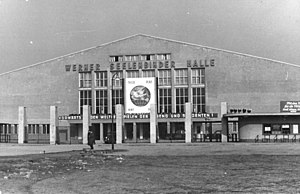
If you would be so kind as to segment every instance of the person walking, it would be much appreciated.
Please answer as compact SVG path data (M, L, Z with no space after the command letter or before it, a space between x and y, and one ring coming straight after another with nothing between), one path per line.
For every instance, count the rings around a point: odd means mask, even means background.
M93 151L94 148L93 146L95 142L95 136L93 132L93 131L90 130L88 133L88 144Z

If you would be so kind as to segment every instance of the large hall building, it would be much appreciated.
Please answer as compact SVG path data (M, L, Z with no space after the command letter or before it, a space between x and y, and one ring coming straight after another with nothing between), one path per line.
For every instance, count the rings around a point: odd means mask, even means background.
M86 143L88 129L96 133L96 142L103 143L112 133L112 126L115 131L116 143L167 142L188 142L271 141L283 140L292 141L298 141L300 118L300 66L296 65L240 53L146 35L139 34L91 48L83 50L6 73L0 74L0 126L1 142L36 143Z

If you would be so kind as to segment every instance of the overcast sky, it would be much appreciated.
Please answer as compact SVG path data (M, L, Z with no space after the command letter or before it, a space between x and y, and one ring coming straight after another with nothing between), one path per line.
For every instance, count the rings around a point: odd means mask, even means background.
M234 51L296 64L300 65L300 0L295 0L0 0L0 73L5 72L98 45L140 33L171 39Z

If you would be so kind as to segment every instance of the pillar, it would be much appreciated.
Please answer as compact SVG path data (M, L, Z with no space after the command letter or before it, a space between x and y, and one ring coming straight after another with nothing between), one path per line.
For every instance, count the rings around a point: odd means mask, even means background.
M167 134L170 134L171 133L171 129L170 122L167 122Z
M100 123L100 143L104 143L104 136L103 127L103 123Z
M192 128L191 130L192 126L192 106L190 102L189 102L185 104L185 143L191 143L192 135Z
M124 117L123 119L124 112L123 105L119 104L118 104L114 107L116 107L116 143L118 144L122 144L123 138L123 121Z
M223 116L225 115L223 114L227 114L227 102L221 102L221 111L222 127L222 142L227 142L228 140L228 118Z
M133 141L136 142L137 142L137 129L136 122L134 122L133 125Z
M88 142L88 135L89 127L91 126L90 119L90 106L88 105L84 105L83 108L83 119L82 124L83 122L83 128L82 132L83 132L82 136L83 140L83 144L87 144Z
M139 139L141 139L142 141L143 137L143 128L141 126L140 131L140 135Z
M58 132L57 130L58 124L57 107L55 106L50 106L50 144L55 145L57 142L58 144Z
M18 129L18 144L23 144L25 140L25 128L27 123L26 119L27 121L26 114L26 107L19 107L19 113L18 126L19 124Z
M157 137L156 132L157 134L157 109L156 104L151 104L150 107L150 143L156 143Z

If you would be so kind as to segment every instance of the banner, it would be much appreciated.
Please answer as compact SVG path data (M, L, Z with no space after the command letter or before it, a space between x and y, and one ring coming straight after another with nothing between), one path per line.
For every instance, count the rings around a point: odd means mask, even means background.
M150 105L152 104L156 104L156 82L155 84L156 78L152 77L149 78L126 78L125 83L125 113L150 113Z

